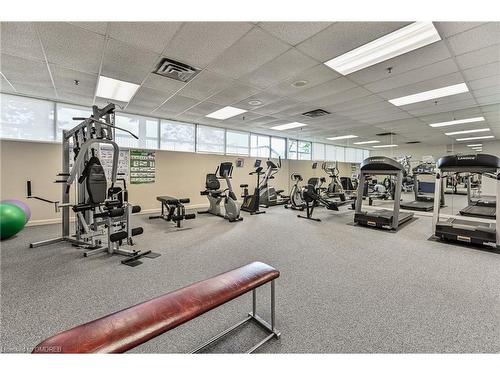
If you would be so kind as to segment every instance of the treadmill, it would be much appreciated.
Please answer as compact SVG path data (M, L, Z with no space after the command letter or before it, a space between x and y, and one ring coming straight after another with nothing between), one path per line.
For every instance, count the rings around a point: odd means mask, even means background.
M410 202L403 202L400 207L403 209L418 211L429 212L433 210L434 204L435 186L435 182L428 182L419 180L419 176L433 176L435 173L435 166L431 163L424 163L413 168L413 175L415 180L414 185L414 190L415 200ZM440 199L441 199L441 207L444 207L444 191L442 191Z
M357 196L355 206L354 223L361 225L392 230L396 230L401 225L414 217L414 213L408 212L400 212L400 204L403 174L404 168L401 164L391 158L380 156L366 158L360 165L360 172ZM394 206L393 210L384 209L373 211L362 211L363 195L363 190L366 178L375 175L395 176L396 184L394 192Z
M443 240L464 242L470 244L486 246L496 249L500 248L500 221L495 220L481 221L479 218L474 220L457 217L451 217L446 220L440 220L439 214L440 206L436 200L434 204L433 226L435 236ZM437 163L436 178L436 191L440 192L443 188L442 183L447 174L459 172L468 173L492 173L496 179L496 186L497 198L500 194L500 159L494 155L482 154L473 154L469 155L451 155L440 158ZM500 207L500 200L495 200L497 211Z
M462 216L476 217L492 219L496 219L496 196L490 196L486 195L479 197L475 198L471 197L471 192L470 183L468 183L467 196L468 194L468 206L459 211ZM494 178L494 176L487 174L482 175L484 176ZM470 182L470 175L468 178Z

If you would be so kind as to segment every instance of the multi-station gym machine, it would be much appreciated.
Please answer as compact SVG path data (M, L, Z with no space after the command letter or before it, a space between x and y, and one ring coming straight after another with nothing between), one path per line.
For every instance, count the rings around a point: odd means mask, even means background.
M32 195L31 181L27 181L27 197L54 204L56 212L62 212L62 232L60 237L29 244L32 248L64 241L85 249L84 257L104 252L128 256L121 263L132 266L140 264L139 258L146 257L153 258L160 255L149 251L141 251L121 248L122 244L135 245L132 237L143 233L143 227L131 228L131 214L140 212L141 207L129 204L125 178L118 178L119 147L114 139L116 129L126 132L137 139L135 135L129 131L115 126L115 104L109 104L103 108L92 106L92 115L87 118L72 118L83 122L69 130L63 130L62 149L62 172L57 175L62 178L55 181L62 184L62 201L53 201ZM95 147L100 145L111 145L113 152L111 175L107 176L112 184L108 189L106 176ZM76 216L74 234L70 234L70 208ZM75 203L70 203L70 189L73 184L75 192ZM70 162L71 154L74 155L72 166ZM116 186L119 181L123 186Z

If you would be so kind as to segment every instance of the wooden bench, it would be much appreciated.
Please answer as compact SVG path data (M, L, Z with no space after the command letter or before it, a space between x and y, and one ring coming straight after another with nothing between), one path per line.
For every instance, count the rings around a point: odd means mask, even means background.
M177 290L57 334L41 342L33 349L32 353L120 353L125 352L199 316L250 291L253 295L253 304L252 309L247 318L217 335L191 353L196 353L229 333L238 327L251 320L257 323L269 333L266 337L250 349L249 354L271 339L280 337L280 333L275 327L275 279L279 277L279 271L269 265L259 262L254 262L247 265ZM256 308L256 288L271 282L271 320L270 324L257 315Z

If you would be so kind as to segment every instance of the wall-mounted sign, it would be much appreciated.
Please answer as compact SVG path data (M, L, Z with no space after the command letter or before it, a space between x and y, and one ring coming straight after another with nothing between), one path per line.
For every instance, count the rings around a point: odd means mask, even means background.
M155 151L135 150L130 150L130 184L155 183Z

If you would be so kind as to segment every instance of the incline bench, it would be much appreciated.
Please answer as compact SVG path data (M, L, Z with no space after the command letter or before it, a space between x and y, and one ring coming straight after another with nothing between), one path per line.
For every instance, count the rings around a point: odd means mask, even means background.
M109 315L62 332L43 341L34 348L32 353L120 353L125 352L199 316L250 291L253 295L252 311L247 318L217 335L191 353L198 352L250 320L255 321L270 334L250 349L247 353L251 353L272 338L280 338L280 333L275 327L275 280L280 274L278 270L266 264L259 262L254 262L247 265L177 290ZM271 282L271 323L266 322L256 312L256 288Z
M161 202L161 214L156 216L150 216L149 219L156 219L161 218L167 221L170 221L176 223L177 228L181 228L181 221L184 220L194 219L196 214L186 214L184 204L190 203L190 198L177 198L170 196L158 196L157 200Z

